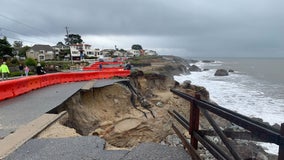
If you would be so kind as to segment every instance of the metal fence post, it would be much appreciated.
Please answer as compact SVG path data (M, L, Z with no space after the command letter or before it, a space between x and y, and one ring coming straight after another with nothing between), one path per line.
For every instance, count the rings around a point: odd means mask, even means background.
M194 137L193 132L198 131L199 127L199 119L200 113L199 109L194 101L191 103L190 114L190 118L189 133L191 136L191 144L194 148L195 149L197 150L198 148L198 140ZM198 100L200 100L200 95L198 94L196 94L195 97Z
M279 160L283 160L284 158L284 140L283 142L284 134L284 122L283 124L282 122L280 131L280 135L282 139L283 140L280 140L279 148L278 159Z

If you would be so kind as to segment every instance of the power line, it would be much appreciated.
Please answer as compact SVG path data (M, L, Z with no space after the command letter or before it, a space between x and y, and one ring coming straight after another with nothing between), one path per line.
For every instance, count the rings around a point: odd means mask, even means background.
M1 29L14 33L21 35L28 36L29 36L29 35L18 32L13 30L1 27L0 28L0 32L1 30ZM40 38L36 38L42 41L48 42L49 43L53 43ZM6 35L6 37L7 37L7 36ZM15 38L14 37L14 39L15 39Z
M28 36L28 35L21 33L18 32L13 30L2 27L0 27L0 32L3 28L3 30L8 30L6 31L13 32L14 33L23 35Z
M50 33L46 32L34 27L24 23L14 19L0 14L0 16L5 18L11 21L16 22L16 23L21 24L27 27L38 31L39 32L43 33L47 34L45 33L49 34Z
M0 16L16 23L23 25L28 28L31 29L32 29L45 34L52 34L39 29L32 26L19 21L9 17L5 16L1 14L0 15ZM1 27L0 28L1 31L1 28L10 32L11 32L21 35L28 36L30 35L25 34L9 29ZM48 41L37 37L37 39L42 40L40 41L44 41L48 43L54 43L52 42L48 40ZM14 37L13 39L15 39Z
M13 37L9 36L4 36L11 39L22 41L25 42L33 43L37 43L35 42L23 39Z

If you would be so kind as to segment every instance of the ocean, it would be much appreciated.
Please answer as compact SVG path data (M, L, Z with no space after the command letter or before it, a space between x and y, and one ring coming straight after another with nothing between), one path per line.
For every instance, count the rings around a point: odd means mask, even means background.
M212 100L222 107L232 110L249 117L255 117L260 118L272 125L276 123L279 124L284 123L284 73L282 69L284 69L284 58L227 58L197 59L197 58L193 60L201 60L194 64L202 69L209 69L201 72L192 72L188 75L180 75L174 76L174 79L180 83L186 80L190 80L195 85L204 86L209 92L211 101ZM229 73L229 76L214 76L214 74L217 69L230 69L234 71ZM264 145L269 149L268 152L277 154L279 148L275 145L270 146L268 145ZM212 60L209 62L204 62L204 60Z

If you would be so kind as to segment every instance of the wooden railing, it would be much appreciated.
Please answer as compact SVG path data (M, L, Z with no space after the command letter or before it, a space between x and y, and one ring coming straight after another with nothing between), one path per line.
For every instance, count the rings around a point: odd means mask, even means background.
M279 146L278 160L284 160L284 123L281 124L281 130L277 129L269 125L254 120L250 118L227 109L200 99L199 95L192 96L174 89L170 91L190 102L190 117L188 122L184 117L174 110L169 112L182 126L188 130L191 137L190 143L189 143L174 124L172 126L174 130L182 141L185 147L189 152L193 159L200 159L200 158L197 152L198 146L198 142L200 142L215 158L220 159L228 160L229 159L234 159L238 160L242 159L231 142L232 139L242 139L263 142L273 143ZM227 120L245 129L247 131L241 131L237 132L231 131L223 131L214 120L210 115L209 112L213 113L218 116ZM214 131L204 130L199 130L199 121L200 111L208 121L212 127L213 127ZM218 135L229 152L227 152L222 149L217 145L210 141L207 136L214 136Z

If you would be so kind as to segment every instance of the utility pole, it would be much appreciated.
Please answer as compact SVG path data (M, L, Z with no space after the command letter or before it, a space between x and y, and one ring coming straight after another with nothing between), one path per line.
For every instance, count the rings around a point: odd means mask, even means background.
M67 26L65 27L66 31L66 35L67 39L66 37L67 43L67 44L69 47L70 49L70 40L68 27ZM73 57L71 52L70 55L71 62L73 65Z
M69 37L69 31L67 26L64 28L66 29L67 37Z
M2 33L2 28L0 28L0 38L3 36L4 37Z

